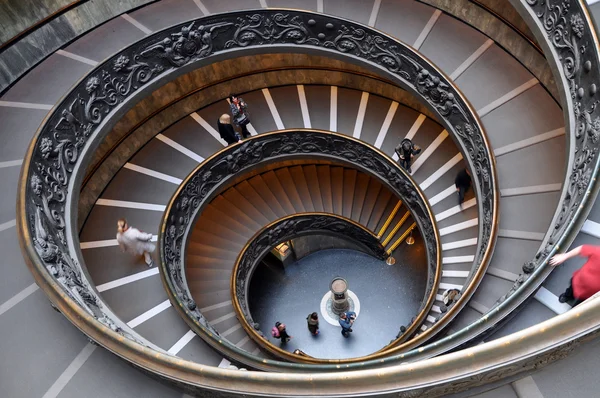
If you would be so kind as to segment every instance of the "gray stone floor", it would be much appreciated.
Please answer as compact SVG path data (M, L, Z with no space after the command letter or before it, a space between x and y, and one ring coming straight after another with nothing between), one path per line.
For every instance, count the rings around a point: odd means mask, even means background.
M397 335L400 325L406 325L417 312L425 291L426 277L425 258L420 239L412 246L403 245L395 253L396 265L389 266L384 262L357 251L336 249L320 251L305 257L284 269L271 266L261 266L254 274L250 289L252 317L261 324L261 329L271 342L289 351L300 349L311 356L334 359L362 356L372 353L388 344ZM324 320L319 309L321 300L328 291L330 282L336 275L348 279L350 289L358 296L361 308L350 338L343 338L340 327L331 325ZM289 334L294 336L289 343L283 344L271 337L270 330L276 321L285 322ZM307 331L306 316L316 310L320 318L320 335L315 337Z

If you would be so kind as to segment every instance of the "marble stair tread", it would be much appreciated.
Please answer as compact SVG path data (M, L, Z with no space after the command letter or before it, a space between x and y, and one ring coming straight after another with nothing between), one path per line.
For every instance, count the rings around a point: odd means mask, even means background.
M306 206L309 206L310 197L301 197L300 187L296 186L296 179L293 178L288 167L286 167L275 170L272 175L270 172L263 174L263 177L276 196L280 199L284 197L287 198L286 205L291 205L291 209L286 208L289 214L308 211Z
M320 189L323 205L324 211L330 213L334 213L333 199L333 195L331 181L331 170L330 166L326 165L316 165L318 179L321 189Z
M102 61L123 48L143 38L146 34L122 17L116 17L98 26L76 40L65 48L66 51L97 61Z
M377 180L373 178L370 178L367 188L367 191L360 213L359 223L362 225L368 226L374 209L377 204L380 193L383 188L382 184ZM372 221L370 225L372 225L376 222Z
M304 176L309 193L315 212L325 212L324 201L322 195L322 191L320 182L318 177L318 173L316 165L306 165L302 167Z
M52 54L32 70L28 72L26 76L15 83L1 98L4 101L10 101L39 104L46 104L53 105L60 100L63 94L67 91L93 68L91 65L57 54Z
M505 324L494 333L487 338L487 341L491 341L527 328L540 323L557 315L547 307L536 300L532 300L518 312L514 316L510 321Z
M234 265L234 261L226 259L220 258L216 258L203 255L197 255L189 252L186 256L186 269L196 268L205 269L216 269L231 270Z
M305 211L310 212L315 212L316 210L314 203L314 200L308 187L307 177L305 173L305 168L302 166L293 166L288 169L289 173L289 178L294 181L296 189ZM319 200L320 203L320 197Z
M376 234L379 235L388 219L397 207L400 202L400 200L394 196L391 192L386 189L385 191L382 190L369 220L368 228Z
M48 110L42 109L33 109L6 107L0 107L0 120L2 120L2 137L6 135L9 139L4 140L0 148L0 162L11 161L23 158L29 146L31 140L40 124L48 113Z
M162 285L160 278L145 278L114 289L111 289L101 293L103 299L117 316L125 322L129 322L142 314L168 300L167 295Z
M362 210L367 196L367 192L371 178L371 177L364 173L360 173L357 177L355 185L354 198L350 218L359 223L362 215Z
M153 31L158 31L184 21L194 18L198 18L204 16L199 7L192 1L168 0L161 0L160 2L153 3L129 13L133 18L144 26Z
M413 45L429 21L435 9L422 3L409 0L382 0L377 17L375 27L411 45Z
M304 124L298 91L298 87L294 85L284 86L268 89L284 125L286 129L301 128L305 128Z
M148 270L148 266L144 261L142 256L138 256L127 254L122 252L118 245L104 247L87 249L82 251L87 270L94 284L100 285L141 272ZM153 259L156 265L158 260L158 255L155 251L152 255Z
M184 180L189 173L195 169L199 163L171 147L158 139L154 138L141 148L129 161L129 163L171 176Z
M455 71L485 43L489 38L448 14L443 13L438 19L419 50L435 64L449 75Z
M459 88L469 100L475 109L480 109L495 101L533 78L532 74L528 71L515 59L502 49L496 45L492 45L489 49L476 60L455 82Z
M351 218L352 214L352 204L354 199L357 171L350 169L345 169L343 175L343 185L342 208L342 216L347 218Z

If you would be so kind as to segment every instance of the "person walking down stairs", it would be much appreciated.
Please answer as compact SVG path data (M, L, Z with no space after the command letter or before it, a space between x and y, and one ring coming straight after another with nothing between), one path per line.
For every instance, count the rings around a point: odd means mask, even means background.
M154 252L155 248L155 244L151 243L152 234L142 232L135 228L129 226L125 218L117 221L117 236L116 234L117 241L122 251L137 255L143 255L146 263L149 267L153 267L153 261L150 253Z
M395 151L398 156L400 165L410 173L412 173L411 165L413 157L421 152L421 149L416 145L409 139L405 137L401 142L395 149Z
M462 169L457 175L455 179L455 186L458 193L458 203L462 210L462 205L464 201L465 194L469 189L471 185L471 175L467 169Z
M551 258L550 263L553 267L559 265L571 258L577 256L586 257L587 261L580 269L574 272L569 284L564 293L559 296L559 302L563 303L568 302L573 306L577 305L600 291L600 246L582 245L566 253L556 255Z

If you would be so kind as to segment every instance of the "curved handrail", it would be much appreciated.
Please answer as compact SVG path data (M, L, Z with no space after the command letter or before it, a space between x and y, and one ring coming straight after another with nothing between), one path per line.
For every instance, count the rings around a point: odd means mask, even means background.
M558 208L540 247L533 259L522 266L523 271L510 289L488 313L461 330L421 349L419 353L412 351L405 354L407 360L434 356L465 343L475 336L493 332L495 326L509 314L517 309L537 290L552 271L549 260L553 255L568 248L575 239L600 190L600 185L597 180L600 169L600 111L597 97L597 83L600 79L600 45L593 21L584 2L577 0L566 1L550 0L510 0L518 12L532 24L536 26L532 29L552 66L556 81L561 82L564 113L569 147L566 181L562 189Z
M469 0L473 3L484 10L489 13L502 22L516 33L526 41L528 42L528 44L538 52L543 55L543 52L539 45L525 32L520 29L504 15L495 10L480 0Z
M312 212L310 213L301 213L284 217L269 223L256 232L240 252L235 262L230 281L233 306L238 319L246 332L259 346L280 358L294 362L298 361L299 357L278 347L262 337L253 327L254 322L251 315L248 300L249 288L252 275L259 264L267 253L278 244L303 235L328 234L350 240L362 248L373 257L383 260L388 256L376 234L352 220L335 214ZM311 357L301 356L310 363L323 363L319 360L313 362ZM425 307L420 312L425 313Z
M150 344L116 317L103 302L80 266L83 262L78 242L73 214L83 169L94 149L103 138L114 119L127 109L129 103L151 90L163 81L211 59L252 51L272 51L282 45L347 56L374 68L415 93L433 109L456 139L472 170L479 200L480 222L480 235L475 263L479 265L476 274L481 278L491 254L496 235L498 190L489 145L474 111L462 95L441 72L407 46L386 35L356 23L313 13L268 9L207 16L198 20L200 24L179 25L146 37L98 66L57 105L41 126L31 144L24 162L18 195L19 238L27 261L37 282L60 310L78 327L96 341L141 366L140 360ZM478 283L472 283L472 289L463 293L463 305ZM460 307L460 300L449 312Z
M234 358L250 366L273 369L282 365L278 362L270 362L249 354L219 336L217 331L206 320L197 307L188 288L185 273L185 249L190 232L205 205L228 186L230 179L275 162L306 158L315 159L324 159L356 168L375 177L402 201L411 213L419 228L426 246L428 279L424 299L415 322L406 329L405 336L413 333L426 316L434 301L441 276L441 244L433 213L424 195L418 186L400 166L381 151L352 137L332 132L304 129L295 129L271 132L252 137L238 144L227 147L216 153L202 163L186 177L172 197L166 208L161 224L159 239L159 248L161 259L161 275L169 296L184 319L192 329L211 345ZM293 356L298 362L315 363L363 363L368 360L385 356L385 351L358 358L329 360ZM245 309L237 307L235 312L243 314ZM234 308L240 303L233 299ZM292 364L286 364L286 368L293 368Z

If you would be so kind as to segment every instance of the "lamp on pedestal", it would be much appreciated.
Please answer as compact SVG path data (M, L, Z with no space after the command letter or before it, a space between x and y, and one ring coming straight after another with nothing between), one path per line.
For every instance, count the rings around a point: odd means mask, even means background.
M393 256L393 251L387 258L385 262L386 262L387 265L394 265L396 261L394 257Z
M415 242L415 240L413 236L413 230L411 229L410 233L406 240L407 245L413 245Z

